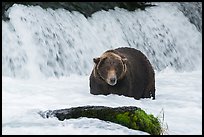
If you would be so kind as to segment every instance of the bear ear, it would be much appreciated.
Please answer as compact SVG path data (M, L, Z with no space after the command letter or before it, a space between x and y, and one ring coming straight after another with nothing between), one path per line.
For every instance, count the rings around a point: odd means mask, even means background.
M127 58L125 57L121 59L123 60L122 61L125 63L127 63Z
M96 58L93 58L94 63L97 64L98 64L99 60L100 62L100 57Z

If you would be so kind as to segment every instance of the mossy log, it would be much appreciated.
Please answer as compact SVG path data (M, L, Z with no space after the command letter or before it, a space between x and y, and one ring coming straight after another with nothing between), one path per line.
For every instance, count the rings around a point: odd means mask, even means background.
M160 135L162 130L161 125L159 119L155 117L151 114L146 114L145 111L140 108L132 106L116 107L116 108L101 106L83 106L81 107L75 107L66 109L54 110L50 110L42 112L42 111L38 113L44 118L55 117L56 117L61 121L65 120L66 119L85 117L90 118L96 118L101 120L113 122L127 127L133 129L143 131L148 133L152 135Z

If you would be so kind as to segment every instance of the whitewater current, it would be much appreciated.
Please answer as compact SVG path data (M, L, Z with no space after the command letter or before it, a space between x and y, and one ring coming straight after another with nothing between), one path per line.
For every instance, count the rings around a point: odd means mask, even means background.
M148 7L144 10L128 11L124 9L118 8L106 11L103 10L96 12L87 18L82 14L76 11L71 12L64 9L44 9L39 6L26 6L18 4L14 4L5 14L11 19L6 21L2 20L2 134L17 134L21 135L30 134L46 135L51 134L63 135L72 134L124 134L139 135L148 134L137 130L133 130L117 124L96 119L83 118L60 121L55 118L43 119L38 112L41 111L61 109L73 107L91 105L115 107L128 106L136 106L141 108L149 114L156 116L161 120L165 135L172 135L182 134L186 135L202 134L202 28L202 18L200 10L201 3L163 3L158 2L152 7ZM92 95L89 91L89 76L94 65L93 58L101 55L104 51L120 47L132 47L140 50L147 56L154 68L155 72L156 100L144 99L136 100L133 98L113 94L107 95Z
M93 58L100 56L105 50L121 47L131 47L142 51L148 58L156 71L160 71L168 67L177 71L191 71L201 69L202 63L202 34L182 11L178 4L174 3L156 3L157 6L147 8L144 10L136 10L131 12L124 9L118 8L106 11L99 11L87 18L82 14L76 11L71 12L64 9L44 9L39 6L27 6L14 4L6 13L10 19L9 21L2 21L2 75L15 78L42 78L68 76L72 74L83 75L89 75L93 67Z

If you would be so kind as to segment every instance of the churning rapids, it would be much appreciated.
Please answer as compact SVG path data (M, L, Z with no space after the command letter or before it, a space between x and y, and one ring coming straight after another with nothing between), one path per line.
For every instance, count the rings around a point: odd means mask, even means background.
M51 10L53 9L43 9L39 6L27 6L14 4L6 13L10 19L9 21L2 21L2 70L3 88L2 86L3 104L2 133L5 134L143 134L118 125L96 120L81 119L77 121L71 120L67 123L63 123L56 120L43 120L36 113L37 110L56 109L82 105L102 105L113 106L134 105L145 109L149 113L159 114L162 108L166 112L165 116L168 126L168 130L167 134L201 134L202 130L202 96L202 69L202 33L182 10L178 3L154 3L158 6L149 7L144 10L136 10L131 12L117 7L113 10L95 12L92 16L87 18L79 12L75 11L71 12L63 9ZM132 47L141 50L148 58L152 64L156 72L156 100L154 101L147 99L136 100L127 97L114 95L104 96L96 96L89 94L88 78L93 67L93 58L101 55L104 51L119 47Z
M53 77L68 76L73 73L81 75L89 75L93 65L92 58L98 56L105 50L120 47L133 47L142 51L149 58L155 69L159 71L162 70L168 66L178 71L191 71L198 68L201 68L202 56L202 41L201 34L196 28L194 24L190 23L187 17L175 6L171 6L168 4L162 4L156 7L148 8L144 11L140 11L130 12L123 9L115 8L115 10L101 11L94 13L91 18L86 18L81 14L77 12L70 12L63 9L54 10L50 9L45 10L38 6L30 6L14 5L8 12L10 20L9 22L2 21L3 37L2 45L3 49L2 62L3 76L22 78L45 77Z

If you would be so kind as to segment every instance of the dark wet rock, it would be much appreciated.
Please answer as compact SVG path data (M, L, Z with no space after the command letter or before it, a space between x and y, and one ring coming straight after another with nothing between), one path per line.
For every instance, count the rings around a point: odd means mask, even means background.
M34 6L40 6L43 8L50 8L55 9L62 8L71 11L78 11L87 17L91 16L93 13L102 10L106 10L113 9L116 7L127 9L127 10L132 11L136 9L140 9L144 10L146 7L153 6L155 6L147 2L2 2L2 19L4 20L8 20L8 18L5 13L8 9L10 7L15 3L29 6L33 5Z
M74 118L76 119L82 117L92 118L96 118L101 120L108 121L122 125L132 129L143 131L148 133L152 135L158 135L162 134L162 128L159 119L151 114L146 114L146 112L140 108L132 106L114 107L116 108L101 106L82 106L80 107L76 107L65 109L54 110L40 111L39 114L44 118L49 118L56 117L61 121L68 119Z
M191 23L195 25L198 31L202 33L202 2L180 2L179 8L183 13L189 20Z

